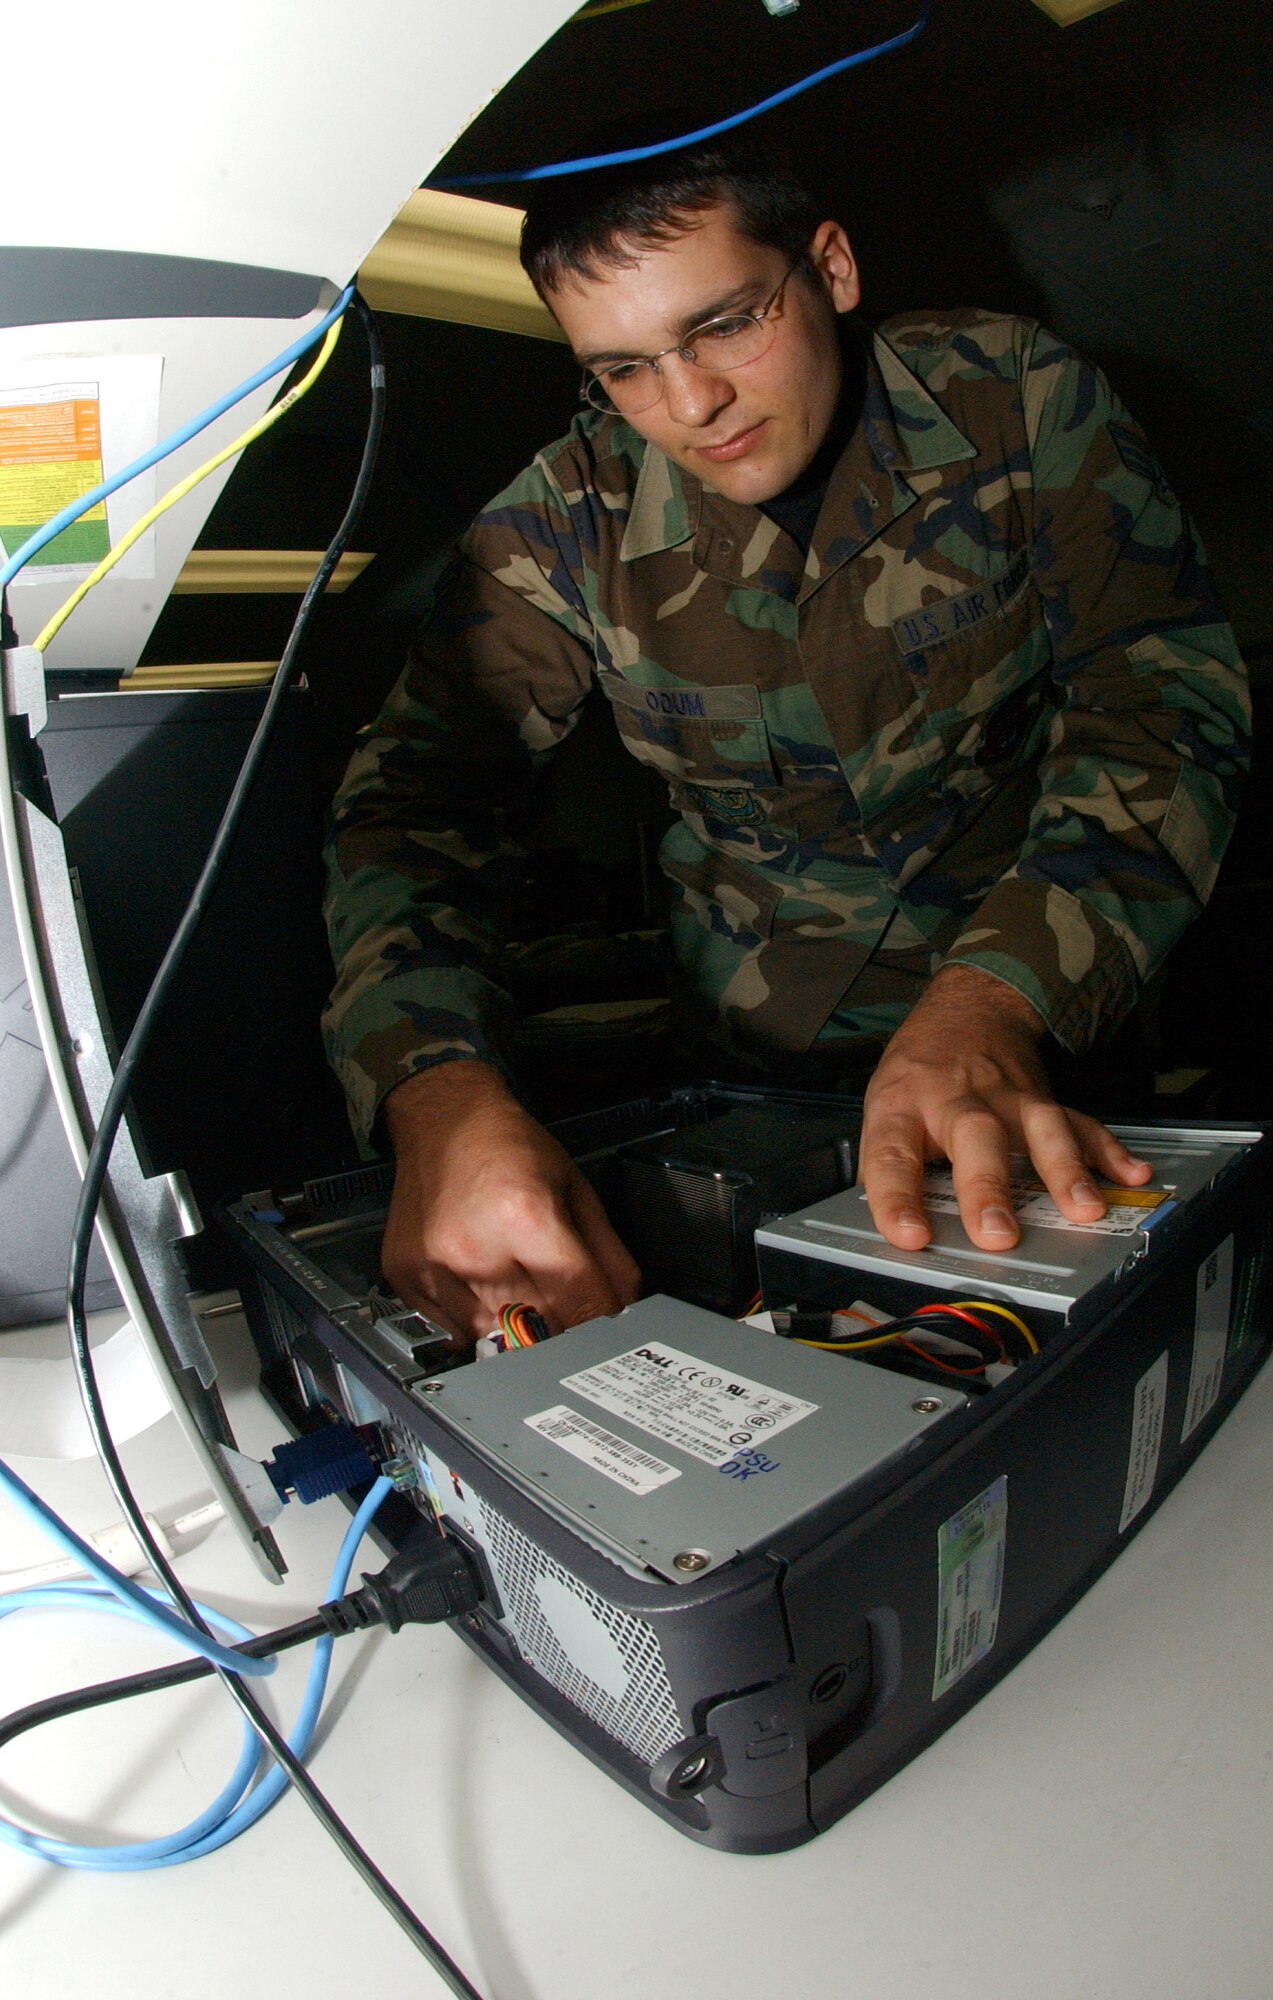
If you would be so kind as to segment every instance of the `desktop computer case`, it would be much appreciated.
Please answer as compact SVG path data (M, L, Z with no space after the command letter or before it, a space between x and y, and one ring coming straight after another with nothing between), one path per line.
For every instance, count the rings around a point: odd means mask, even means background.
M296 1429L334 1418L378 1423L389 1448L430 1476L449 1530L474 1547L489 1585L486 1605L456 1629L509 1685L638 1798L694 1839L733 1852L767 1853L799 1845L835 1821L941 1733L1014 1665L1101 1573L1190 1464L1264 1361L1269 1345L1270 1142L1262 1133L1224 1129L1233 1142L1230 1162L1154 1236L1139 1237L1119 1271L1074 1308L1037 1357L980 1400L951 1396L938 1421L901 1452L709 1573L676 1581L634 1574L444 1422L433 1378L373 1325L367 1309L316 1271L256 1195L226 1212L268 1387ZM309 1214L384 1207L383 1168L308 1185ZM1205 1296L1211 1375L1199 1400ZM656 1130L666 1107L624 1107ZM475 1364L474 1382L506 1366L500 1358ZM819 1354L833 1371L864 1364ZM404 1500L396 1526L419 1518Z

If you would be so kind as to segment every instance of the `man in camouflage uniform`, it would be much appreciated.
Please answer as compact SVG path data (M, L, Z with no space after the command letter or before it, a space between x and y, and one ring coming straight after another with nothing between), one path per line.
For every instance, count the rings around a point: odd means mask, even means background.
M524 258L602 400L643 407L585 415L484 511L467 534L398 690L361 740L337 804L331 918L339 981L327 1021L335 1060L364 1131L382 1117L400 1162L385 1267L402 1291L475 1334L505 1298L526 1298L562 1326L631 1298L637 1276L587 1187L502 1084L488 1037L500 1009L491 918L513 861L497 808L530 759L567 735L596 676L627 747L665 776L680 816L662 846L677 957L734 1047L791 1054L892 1035L867 1094L862 1171L878 1226L899 1246L923 1246L923 1160L949 1157L969 1237L992 1251L1016 1240L1007 1187L1009 1152L1024 1149L1071 1220L1095 1220L1103 1209L1090 1169L1132 1184L1148 1175L1099 1124L1055 1104L1038 1051L1047 1036L1075 1051L1120 1019L1208 895L1229 830L1248 717L1240 665L1192 533L1141 435L1095 370L1033 322L978 313L902 316L870 336L842 316L858 305L858 277L846 237L777 181L711 157L636 177L604 197L552 194L529 222Z

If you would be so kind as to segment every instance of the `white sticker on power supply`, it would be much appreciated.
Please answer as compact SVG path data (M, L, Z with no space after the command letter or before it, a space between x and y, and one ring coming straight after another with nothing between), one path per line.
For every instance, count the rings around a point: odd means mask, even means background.
M562 1405L523 1419L529 1427L630 1492L643 1495L681 1477L680 1471L592 1422L580 1413Z
M996 1637L1003 1585L1007 1516L1007 1482L1005 1474L938 1528L939 1583L938 1626L932 1697L935 1702L992 1649Z
M1196 1287L1195 1331L1190 1378L1181 1441L1185 1441L1211 1411L1220 1393L1228 1341L1233 1284L1234 1240L1232 1235L1221 1242L1199 1268Z
M1119 1529L1121 1535L1142 1509L1152 1493L1159 1461L1168 1383L1168 1353L1164 1351L1136 1385L1128 1469Z
M710 1465L721 1466L749 1447L767 1446L777 1433L813 1414L819 1406L758 1383L660 1342L651 1342L563 1379L562 1386L626 1419L636 1427Z

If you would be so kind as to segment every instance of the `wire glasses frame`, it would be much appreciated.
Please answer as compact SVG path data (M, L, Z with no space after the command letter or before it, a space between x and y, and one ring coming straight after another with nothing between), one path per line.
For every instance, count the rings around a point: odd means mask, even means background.
M804 260L803 252L787 269L774 292L755 312L719 315L690 330L683 340L648 356L627 358L594 371L584 370L579 398L606 414L636 415L654 406L663 394L662 373L657 364L669 354L678 354L684 361L709 373L725 373L759 358L771 345L777 331L773 316L790 277Z

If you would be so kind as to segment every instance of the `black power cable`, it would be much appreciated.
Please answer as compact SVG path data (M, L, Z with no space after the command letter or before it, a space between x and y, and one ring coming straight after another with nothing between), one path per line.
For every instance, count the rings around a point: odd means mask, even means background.
M90 1347L85 1302L88 1256L111 1155L136 1072L176 974L218 882L291 682L296 659L317 605L359 519L370 486L384 421L385 372L378 330L366 303L356 293L353 302L366 332L370 359L371 407L360 468L345 516L304 594L271 689L195 887L123 1049L89 1149L72 1231L67 1282L67 1314L73 1355L89 1430L118 1503L153 1571L190 1623L207 1632L204 1620L154 1538L128 1482L107 1421ZM448 1985L463 2000L483 1999L351 1834L239 1676L218 1667L221 1680L255 1732L358 1873Z
M141 1694L188 1682L214 1671L211 1663L200 1658L91 1685L33 1703L0 1720L0 1751L32 1729L83 1711ZM233 1650L252 1658L268 1657L324 1635L328 1629L322 1618L315 1616L234 1646Z
M252 1658L264 1658L323 1636L342 1636L380 1624L391 1633L408 1623L436 1623L474 1610L483 1597L483 1585L473 1561L458 1543L443 1536L435 1526L425 1523L414 1531L380 1574L363 1576L363 1587L322 1605L312 1617L237 1644L232 1650ZM212 1675L214 1664L203 1658L193 1659L107 1681L33 1703L0 1721L0 1750L30 1729L93 1708Z

